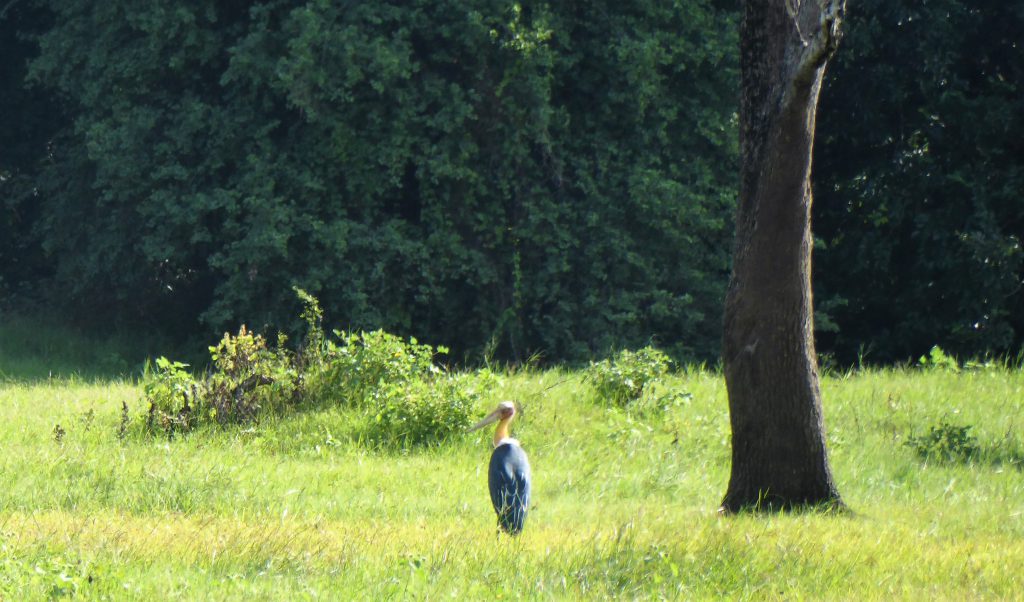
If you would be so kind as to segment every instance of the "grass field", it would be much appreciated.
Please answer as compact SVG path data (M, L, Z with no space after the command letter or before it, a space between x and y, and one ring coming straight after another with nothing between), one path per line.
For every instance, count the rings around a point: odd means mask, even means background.
M975 371L872 370L827 376L823 382L830 449L840 489L854 513L719 517L715 512L728 478L729 438L725 391L720 374L697 368L675 372L660 389L691 394L643 411L628 412L599 404L581 373L553 370L506 373L479 409L481 415L500 399L518 399L525 409L512 429L530 455L534 473L534 499L525 532L518 538L497 537L485 483L491 432L475 433L440 448L406 453L369 452L351 439L352 414L333 407L264 420L257 428L200 431L170 441L133 431L118 438L123 401L135 421L143 415L140 390L133 380L98 376L50 378L45 366L12 363L10 346L0 357L0 537L0 599L26 600L73 596L83 599L387 600L392 599L1011 599L1024 597L1024 478L1021 439L1024 373L1003 368ZM968 462L924 462L903 442L941 423L969 426L980 450Z

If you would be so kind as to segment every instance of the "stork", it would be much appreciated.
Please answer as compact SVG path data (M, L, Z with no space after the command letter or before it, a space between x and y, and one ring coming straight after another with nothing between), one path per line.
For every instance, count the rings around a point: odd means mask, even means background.
M496 409L469 430L474 431L494 422L499 421L493 440L494 449L489 463L488 480L491 500L496 513L499 528L511 535L516 535L522 531L528 510L531 487L531 472L527 457L518 440L509 437L509 427L516 413L515 403L503 400Z

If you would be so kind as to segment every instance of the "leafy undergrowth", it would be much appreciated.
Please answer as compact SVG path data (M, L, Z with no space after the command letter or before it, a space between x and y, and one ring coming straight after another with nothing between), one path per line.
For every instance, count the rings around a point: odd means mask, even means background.
M482 415L501 399L517 399L523 408L512 427L534 465L534 497L526 529L519 538L497 537L485 483L491 433L482 432L451 440L445 446L376 447L359 440L369 415L341 403L285 412L230 429L207 423L172 441L121 427L125 406L134 421L146 413L139 384L127 381L8 383L0 387L0 599L48 599L74 595L82 599L659 599L1009 599L1024 591L1018 567L1024 564L1024 473L1018 460L1024 377L1020 371L884 370L832 375L822 379L831 455L841 492L855 513L849 516L799 515L719 518L715 512L728 478L729 436L724 384L715 372L687 367L662 375L656 399L679 392L665 403L621 406L603 400L585 372L521 370L492 373L492 385L472 403L472 415ZM969 428L971 453L941 461L919 454L913 443L943 424Z
M294 289L305 305L302 316L308 326L305 340L296 348L287 347L288 337L279 334L276 345L269 345L265 337L242 326L236 335L225 333L219 344L209 347L211 369L196 377L186 364L160 357L143 376L144 399L148 406L144 422L146 434L164 434L170 439L203 426L250 426L288 413L334 407L347 409L357 417L355 438L369 446L399 448L439 445L464 433L471 422L471 413L482 392L493 382L488 371L453 374L435 362L435 357L446 354L448 349L422 344L413 338L405 340L384 331L324 334L319 300L300 289Z

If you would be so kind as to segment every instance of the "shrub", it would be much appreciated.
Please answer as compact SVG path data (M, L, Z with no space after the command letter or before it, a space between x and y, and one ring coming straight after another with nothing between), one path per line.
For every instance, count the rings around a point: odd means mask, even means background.
M361 406L375 402L375 398L388 394L384 390L390 385L407 383L419 380L431 380L443 372L433 361L435 353L444 354L448 351L445 347L434 348L420 343L413 337L407 342L396 336L380 330L371 332L349 333L334 331L337 342L328 340L310 375L310 396L318 402L341 401L347 405Z
M301 399L302 381L293 361L293 355L283 348L287 338L279 337L277 349L269 349L263 336L249 332L243 324L235 337L226 333L218 345L209 348L215 369L204 381L201 400L210 416L221 423L242 423L252 421L263 408L278 411L289 405L294 405Z
M156 362L156 370L145 375L144 398L150 403L147 428L172 433L175 429L186 431L201 423L213 420L221 424L239 424L254 421L263 409L279 411L288 405L294 405L301 398L302 380L293 360L295 356L284 348L285 338L280 336L277 349L269 349L263 336L251 332L243 325L234 337L227 332L217 345L209 347L213 368L205 377L197 380L185 370L188 365L161 357Z
M364 438L378 446L423 445L444 441L469 426L476 399L494 378L453 375L434 363L435 354L447 354L447 348L420 344L414 337L407 341L383 331L348 333L334 331L334 338L325 337L320 324L322 316L317 299L299 288L296 292L305 305L302 317L309 329L304 345L293 352L286 348L287 337L279 336L276 348L269 347L264 337L241 327L235 336L226 333L217 345L209 347L212 368L203 378L195 379L186 369L188 365L161 357L156 362L156 369L146 371L144 390L149 405L148 430L172 434L177 430L186 431L201 423L241 424L256 420L264 412L278 414L291 407L338 404L366 413L367 431Z
M959 372L959 366L955 358L949 355L940 346L936 345L932 347L927 356L921 356L918 360L919 365L923 368L933 370L942 370L955 372Z
M146 421L147 430L161 430L171 434L176 427L187 431L192 425L192 409L198 396L197 385L191 374L186 369L189 365L171 360L161 356L155 362L156 366L155 370L147 363L144 375L144 397L150 403Z
M437 444L465 431L471 423L478 393L471 385L472 377L465 375L444 375L429 381L419 380L410 382L404 387L386 387L377 400L377 412L369 429L369 437L377 446L392 447L410 447Z
M615 358L591 364L587 372L593 383L599 397L614 404L622 406L639 401L645 393L669 371L671 361L666 354L655 348L649 346L637 351L623 350Z
M310 398L315 404L338 403L360 409L370 417L365 438L378 447L410 447L440 443L463 431L470 425L475 403L492 382L493 378L453 375L433 362L436 355L447 353L447 348L421 344L413 337L407 341L386 332L379 331L352 333L334 332L336 340L327 341L316 369L311 372L309 379Z
M970 431L972 426L960 426L951 424L943 420L936 426L932 426L926 435L908 437L905 445L913 449L921 459L945 462L967 461L976 457L980 449L977 438Z

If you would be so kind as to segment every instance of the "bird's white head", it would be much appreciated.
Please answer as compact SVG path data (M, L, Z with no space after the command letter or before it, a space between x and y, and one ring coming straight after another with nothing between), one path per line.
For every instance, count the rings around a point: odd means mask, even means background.
M495 411L500 412L501 419L509 418L513 417L517 412L514 402L510 401L501 401Z
M516 409L515 404L511 401L502 401L494 410L479 422L472 426L469 430L470 432L478 430L496 421L506 421L511 419L516 413Z
M494 445L497 446L503 441L509 438L509 424L517 412L515 404L510 401L504 401L499 403L496 409L489 414L482 420L469 429L470 432L475 431L497 421L499 422L494 439Z

